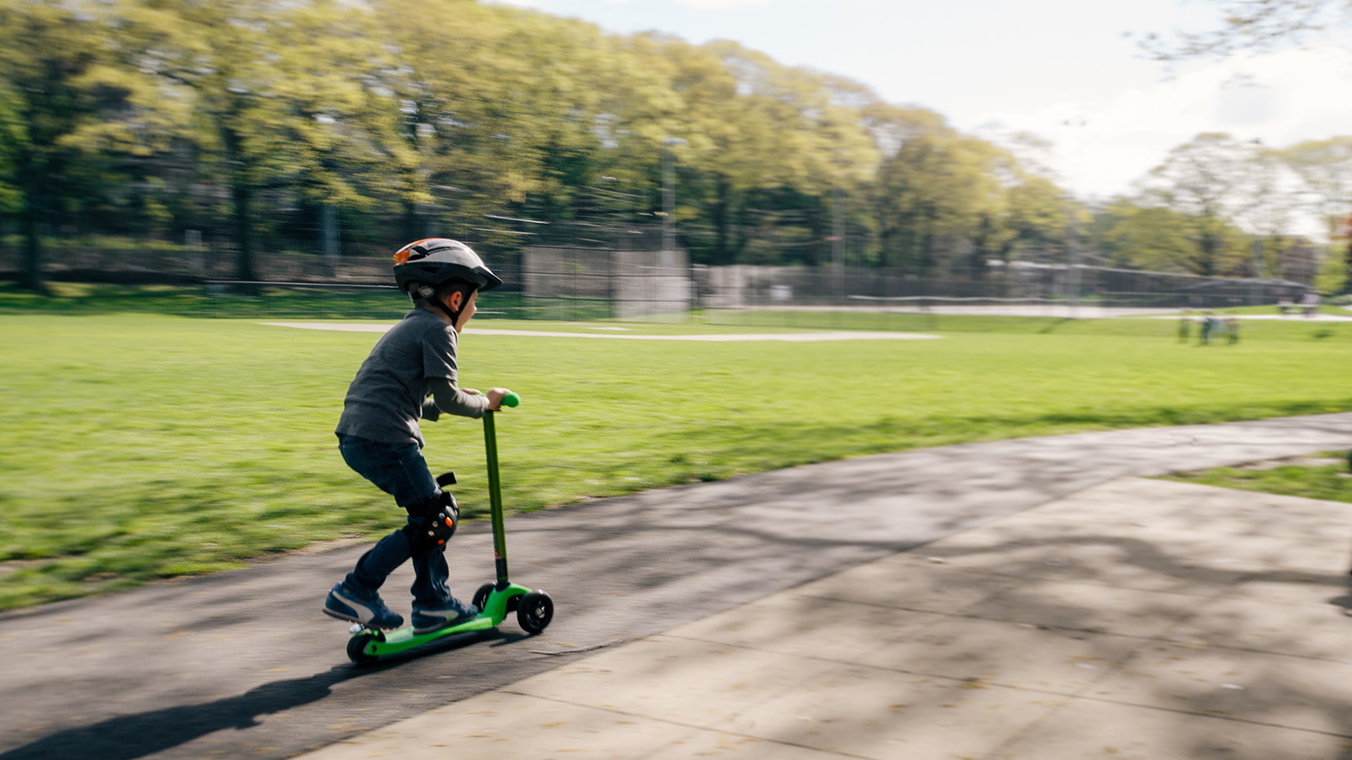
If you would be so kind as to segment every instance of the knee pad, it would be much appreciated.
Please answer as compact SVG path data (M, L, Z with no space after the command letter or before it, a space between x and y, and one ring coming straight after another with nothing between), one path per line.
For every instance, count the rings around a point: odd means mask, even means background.
M409 541L412 553L417 555L428 548L443 548L446 543L454 534L458 526L460 511L455 497L447 490L440 493L421 503L408 507L409 523L402 529Z

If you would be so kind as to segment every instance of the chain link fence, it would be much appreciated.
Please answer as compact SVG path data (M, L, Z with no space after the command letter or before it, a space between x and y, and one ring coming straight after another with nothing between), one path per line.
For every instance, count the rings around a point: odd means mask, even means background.
M1271 304L1298 298L1311 287L1294 281L1275 279L1210 278L1200 276L1084 266L1075 267L1016 263L986 278L975 280L923 278L898 268L725 266L693 269L699 304L706 309L759 309L836 308L870 310L905 310L967 304L1005 311L1017 304L1066 307L1089 306L1126 310L1208 309Z
M959 314L1023 316L1099 317L1298 302L1311 286L1290 280L1218 278L1085 266L1019 263L997 268L982 279L923 278L898 268L829 266L691 266L685 251L633 250L539 244L491 262L508 284L480 298L484 317L575 321L605 319L670 322L696 318L723 324L784 324L788 314L794 326L847 327L849 314ZM256 259L257 282L237 282L232 250L199 244L123 249L88 247L69 249L46 265L45 274L55 281L178 286L202 295L185 313L230 315L236 312L396 318L407 308L407 300L393 287L389 255L266 254ZM0 270L18 272L19 251L0 248ZM886 320L869 323L871 327L887 327Z

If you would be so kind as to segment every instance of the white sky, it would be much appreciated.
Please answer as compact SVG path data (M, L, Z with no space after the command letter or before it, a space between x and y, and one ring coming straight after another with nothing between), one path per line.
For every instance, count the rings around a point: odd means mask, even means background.
M667 31L697 44L723 37L769 54L781 63L835 72L865 82L890 102L920 104L944 114L957 128L990 136L1001 130L1028 130L1055 143L1049 162L1074 193L1101 197L1131 191L1131 183L1159 162L1172 147L1203 131L1219 131L1277 146L1352 132L1352 99L1346 97L1352 77L1352 47L1347 36L1312 41L1308 48L1187 65L1170 80L1162 65L1145 59L1127 33L1208 28L1216 7L1203 0L926 0L501 0L595 23L612 32ZM1065 126L1066 120L1083 121L1085 126Z

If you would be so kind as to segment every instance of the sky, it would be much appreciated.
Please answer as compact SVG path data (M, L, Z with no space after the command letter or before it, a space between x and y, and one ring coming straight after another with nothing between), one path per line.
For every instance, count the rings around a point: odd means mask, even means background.
M1213 28L1217 8L1204 0L848 0L498 0L594 23L616 34L658 30L698 43L727 38L768 54L781 63L842 74L867 84L890 103L922 105L943 114L957 128L995 140L1016 131L1030 131L1053 144L1045 160L1061 183L1079 196L1104 198L1132 192L1133 183L1165 158L1169 149L1204 131L1224 132L1275 147L1352 132L1352 98L1346 97L1352 77L1352 33L1339 32L1308 40L1304 46L1262 55L1240 54L1227 59L1192 62L1172 72L1143 55L1136 42L1142 33Z

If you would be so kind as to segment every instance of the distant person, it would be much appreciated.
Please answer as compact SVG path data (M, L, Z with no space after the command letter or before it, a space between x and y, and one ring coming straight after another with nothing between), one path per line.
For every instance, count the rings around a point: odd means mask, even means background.
M1199 345L1209 345L1216 322L1216 318L1212 311L1208 310L1204 312L1200 327L1199 336Z
M1305 318L1311 318L1318 311L1321 301L1321 297L1319 293L1313 290L1306 292L1302 298L1301 305Z
M322 611L333 617L379 629L399 629L404 619L387 608L377 591L390 573L410 558L414 568L412 626L417 634L466 621L479 613L476 607L454 598L447 585L448 569L444 556L445 545L459 520L459 506L451 493L440 489L421 453L424 443L418 419L437 420L441 412L475 418L497 409L509 390L496 387L481 396L477 390L457 388L458 335L476 311L477 292L503 284L472 249L458 241L436 238L413 242L395 253L394 274L398 285L413 300L414 308L378 341L349 386L336 432L342 457L352 469L395 498L396 505L408 511L407 525L381 539L329 593Z
M1178 342L1185 344L1189 342L1192 323L1194 322L1194 317L1190 311L1185 311L1178 324Z
M1231 345L1237 344L1240 339L1240 331L1239 333L1240 322L1236 316L1230 315L1225 318L1227 342Z
M1211 318L1213 321L1211 337L1213 341L1218 342L1227 337L1228 327L1228 322L1227 317L1220 315L1215 315Z

